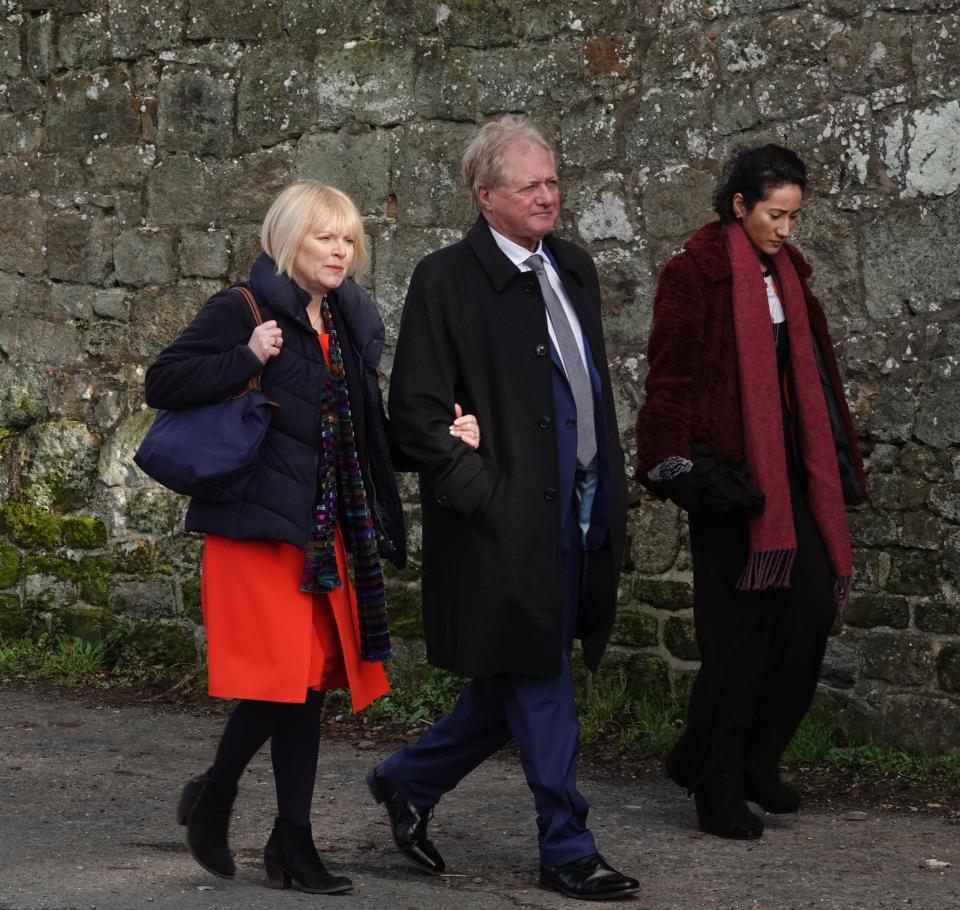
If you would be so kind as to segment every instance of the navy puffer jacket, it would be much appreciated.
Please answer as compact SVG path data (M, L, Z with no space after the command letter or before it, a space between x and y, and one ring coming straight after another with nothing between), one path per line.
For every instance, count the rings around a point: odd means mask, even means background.
M327 364L305 311L310 296L276 270L274 260L262 253L252 268L248 287L255 293L264 321L275 319L283 333L283 350L264 367L247 344L255 324L241 294L225 289L212 296L178 338L160 353L146 373L145 395L148 406L173 410L227 399L262 370L261 388L276 405L259 455L258 467L239 501L225 504L192 499L186 516L186 529L236 539L273 539L304 547L308 541L316 487L321 396ZM350 278L328 297L342 350L363 479L382 555L401 567L405 562L405 537L402 509L391 462L386 423L378 380L378 366L385 342L384 326L373 300Z

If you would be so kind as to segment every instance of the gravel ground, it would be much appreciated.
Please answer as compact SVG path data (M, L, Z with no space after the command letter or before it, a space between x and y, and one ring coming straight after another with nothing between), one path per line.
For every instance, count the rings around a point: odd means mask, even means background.
M329 905L358 908L479 910L578 907L583 904L537 889L533 807L515 757L490 760L441 804L431 830L451 873L435 879L412 868L393 850L384 814L365 790L364 775L387 752L366 740L323 743L313 819L315 838L328 866L354 877L353 894L335 898L269 890L259 857L272 823L273 795L268 753L262 751L245 775L231 833L240 871L229 883L203 873L188 854L172 811L185 778L206 768L223 724L223 717L143 704L110 705L94 698L68 699L41 689L0 687L0 910L100 910L264 908ZM947 910L960 907L960 829L946 816L871 807L833 811L814 808L788 819L767 816L767 832L759 843L728 842L696 833L693 806L664 777L647 775L630 784L611 782L595 767L581 782L592 804L591 823L602 851L613 864L642 880L640 895L619 905L648 910L789 910L793 908L889 910ZM929 869L930 859L951 865Z

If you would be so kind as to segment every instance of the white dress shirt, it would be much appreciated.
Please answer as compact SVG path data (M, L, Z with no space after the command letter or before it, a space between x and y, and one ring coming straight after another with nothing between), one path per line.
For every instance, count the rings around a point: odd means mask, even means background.
M507 238L488 225L493 237L499 248L518 269L525 272L532 270L524 261L534 254L539 254L543 260L546 276L561 303L570 325L588 376L589 371L584 350L583 335L576 312L565 290L558 274L550 258L544 250L542 240L533 252ZM548 331L555 350L562 364L563 360L549 313L546 309Z

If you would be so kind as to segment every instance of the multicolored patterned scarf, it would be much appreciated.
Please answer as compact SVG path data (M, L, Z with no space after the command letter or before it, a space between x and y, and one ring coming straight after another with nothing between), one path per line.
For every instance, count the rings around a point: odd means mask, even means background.
M353 557L354 583L357 598L362 660L379 663L393 656L387 623L384 583L374 528L366 497L357 453L353 422L341 349L326 297L321 305L322 320L329 337L329 368L325 374L322 405L320 456L318 462L317 498L312 510L311 537L305 551L305 562L299 590L309 593L326 593L341 586L335 551L336 526L339 515L346 538L347 546Z
M749 518L750 556L736 588L757 591L790 586L797 547L786 464L778 372L766 289L755 251L742 225L735 222L724 226L723 233L731 261L734 322L740 384L746 463L752 481L765 493L764 513ZM835 577L834 598L841 610L846 606L851 590L852 554L838 464L825 398L816 363L803 288L787 250L783 248L771 259L777 275L790 334L791 385L798 414L800 449L807 475L806 499L826 548Z

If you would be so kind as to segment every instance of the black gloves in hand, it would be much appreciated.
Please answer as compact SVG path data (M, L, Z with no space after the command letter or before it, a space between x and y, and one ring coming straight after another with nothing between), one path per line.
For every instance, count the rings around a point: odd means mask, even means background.
M692 470L661 483L662 491L680 507L694 514L705 514L718 517L739 513L762 514L766 498L762 491L750 483L741 467L727 459L717 456L706 446L697 443L694 447Z

